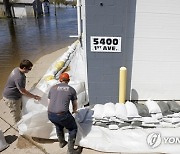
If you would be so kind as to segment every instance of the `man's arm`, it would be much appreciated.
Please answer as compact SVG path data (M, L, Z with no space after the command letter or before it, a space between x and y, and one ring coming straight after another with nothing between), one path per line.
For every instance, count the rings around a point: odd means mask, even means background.
M20 91L22 94L31 98L33 98L37 100L40 100L42 98L40 96L36 95L33 94L28 91L24 88L21 88Z
M50 103L50 99L48 97L48 106Z
M74 100L72 103L73 108L73 112L71 113L77 113L77 100Z

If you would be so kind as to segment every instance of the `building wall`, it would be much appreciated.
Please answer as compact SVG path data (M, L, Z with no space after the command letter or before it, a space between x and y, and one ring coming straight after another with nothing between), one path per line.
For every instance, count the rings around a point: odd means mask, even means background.
M175 99L180 100L180 75L179 71L180 63L180 42L180 0L97 0L84 0L83 5L84 9L83 20L83 30L87 62L87 74L89 98L90 105L91 104L111 102L118 102L119 70L121 66L126 66L128 71L127 86L127 99L138 100L145 100L149 98L156 100L168 100ZM122 38L121 47L121 52L114 53L112 52L91 52L91 36L104 36L108 37L113 36L117 36Z
M131 89L133 89L132 98L137 99L145 99L150 98L159 100L168 100L175 99L180 100L180 68L180 18L180 0L137 0L136 16L135 25L135 33L134 46L132 82Z
M128 68L128 85L130 85L131 79L132 58L133 46L134 28L135 10L136 4L136 0L110 0L112 1L106 0L85 0L84 6L85 8L85 14L83 19L85 27L84 33L86 40L85 39L86 45L85 45L87 60L88 87L89 97L89 102L92 104L109 102L110 101L114 102L118 102L119 76L119 71L120 67L125 66ZM91 52L91 43L90 38L91 36L118 37L122 37L121 46L121 52ZM129 91L130 89L126 90Z

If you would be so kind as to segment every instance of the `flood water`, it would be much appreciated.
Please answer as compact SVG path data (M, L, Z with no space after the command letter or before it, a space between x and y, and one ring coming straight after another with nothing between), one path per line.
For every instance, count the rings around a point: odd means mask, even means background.
M77 39L75 38L70 38L69 35L77 35L77 17L76 8L56 8L56 17L55 14L54 8L55 7L51 6L50 15L46 16L36 19L32 17L17 19L0 19L0 98L2 97L1 94L5 84L8 76L14 67L18 66L20 61L24 58L28 59L34 62L43 55L51 53L72 43Z

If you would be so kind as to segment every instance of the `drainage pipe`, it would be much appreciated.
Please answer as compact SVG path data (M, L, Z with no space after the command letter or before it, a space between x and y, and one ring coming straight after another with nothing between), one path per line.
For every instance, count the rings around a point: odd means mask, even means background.
M80 0L77 0L77 6L76 4L77 8L77 19L78 31L78 35L76 36L69 36L72 37L77 37L80 41L81 43L81 32L82 34L81 29L81 4Z
M81 38L81 5L80 0L77 0L77 15L78 29L78 38Z

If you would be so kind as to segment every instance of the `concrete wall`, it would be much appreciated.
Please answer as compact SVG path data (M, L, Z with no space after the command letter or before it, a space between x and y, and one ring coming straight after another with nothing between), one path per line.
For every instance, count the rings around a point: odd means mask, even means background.
M126 66L128 70L127 99L138 100L145 100L149 98L156 100L169 100L173 99L180 100L180 75L179 71L180 65L180 10L180 0L100 0L83 0L83 32L84 48L86 52L87 64L87 74L89 98L90 104L103 103L111 101L114 102L118 102L118 88L119 68L122 66ZM118 53L102 52L91 52L91 43L90 36L104 36L108 37L113 36L118 36L122 37L121 48L122 51ZM103 2L103 6L99 5Z
M14 7L14 13L15 17L22 18L22 17L26 17L27 16L26 12L26 8L23 6L21 7Z
M4 6L0 4L0 17L5 17L5 11Z
M26 12L27 17L34 17L34 11L32 6L25 6Z
M18 18L29 17L34 17L36 12L39 14L37 15L41 15L43 14L42 3L40 0L37 1L38 3L38 5L36 5L36 1L35 0L17 0L17 2L16 0L14 4L13 2L13 9L12 14L15 15L13 16ZM0 17L5 17L5 13L3 12L5 12L3 3L1 4L0 5ZM1 0L0 1L1 3ZM12 7L11 8L12 10Z
M18 18L29 17L34 17L34 11L33 6L28 5L30 6L26 5L28 6L19 5L18 7L17 5L13 7L14 11L14 16Z

